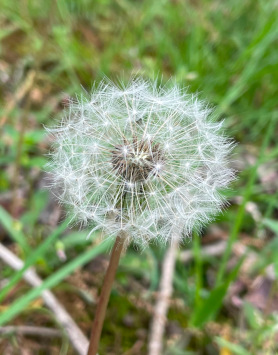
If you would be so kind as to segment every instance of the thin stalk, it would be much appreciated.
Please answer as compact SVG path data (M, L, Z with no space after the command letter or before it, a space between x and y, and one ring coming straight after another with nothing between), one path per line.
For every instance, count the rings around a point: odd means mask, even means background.
M148 355L159 355L162 353L163 341L163 337L167 320L167 316L169 304L173 289L173 281L175 266L176 256L178 248L179 243L177 238L173 238L169 247L165 254L162 266L162 270L160 282L160 288L155 306L154 311L150 332L150 338L148 348Z
M89 347L87 355L96 355L98 350L99 343L103 326L105 316L107 307L109 301L111 290L115 277L121 254L124 244L123 238L119 235L116 239L111 255L109 264L104 280L103 286L101 292L100 298L98 303L95 317L94 322L92 328Z

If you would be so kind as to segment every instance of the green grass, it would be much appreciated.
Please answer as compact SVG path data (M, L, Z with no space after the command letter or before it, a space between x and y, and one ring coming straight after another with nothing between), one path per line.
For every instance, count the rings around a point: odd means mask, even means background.
M181 247L192 249L195 260L185 267L178 258L174 280L174 296L183 302L181 309L171 308L169 319L177 320L187 337L174 338L166 345L166 353L177 354L217 354L224 348L235 354L275 354L278 350L273 343L278 318L247 306L233 313L224 301L230 284L242 277L241 264L233 263L232 256L236 243L250 237L245 245L256 254L256 266L248 278L252 280L265 274L267 268L274 263L274 271L277 278L277 196L278 148L276 144L278 114L277 103L278 62L277 57L278 11L276 1L233 0L225 2L219 0L187 1L75 0L44 1L24 0L15 2L0 0L0 118L8 112L6 124L0 129L0 196L10 196L0 210L0 222L3 227L5 238L2 242L10 246L25 262L24 270L16 272L1 264L0 279L7 278L7 283L0 291L0 298L6 306L0 317L0 324L25 322L26 316L24 312L45 287L57 289L68 275L76 272L94 256L105 251L102 244L85 242L87 231L66 231L66 223L56 228L47 225L39 218L49 202L49 194L40 187L41 175L46 159L48 145L42 124L50 125L59 117L63 101L70 95L90 89L91 85L105 75L112 78L120 76L126 80L134 73L153 78L160 74L166 82L173 75L178 82L216 106L216 114L225 120L227 133L238 142L233 159L241 163L238 179L227 193L232 204L215 222L229 236L226 250L221 257L200 258L201 240L196 235L193 242ZM135 313L128 303L129 296L142 292L127 286L137 281L147 292L141 297L149 304L153 303L152 293L159 285L160 265L165 250L152 245L149 249L137 253L131 248L122 261L115 288L118 297L112 297L111 308L119 298L123 302L122 311ZM148 327L147 316L138 310L135 327L125 334L125 327L118 317L116 327L107 326L108 333L101 350L104 354L113 345L111 331L121 335L120 353L130 348L137 339L136 330ZM23 271L30 266L35 266L45 280L42 287L31 290L25 295L22 283ZM12 172L16 163L20 173L18 184L25 193L18 212L12 217L11 200L16 183ZM27 74L32 69L37 73L30 92L20 101L8 108L25 81ZM211 320L221 328L228 325L233 331L229 339L209 330ZM261 215L261 220L255 220L246 208L252 201ZM68 259L64 266L57 255L57 248L64 248ZM271 297L278 296L275 280ZM10 302L7 297L13 289L17 291ZM275 176L268 183L262 180L267 176ZM240 197L240 202L235 203L234 197ZM253 318L260 317L258 325ZM204 242L207 235L204 229Z

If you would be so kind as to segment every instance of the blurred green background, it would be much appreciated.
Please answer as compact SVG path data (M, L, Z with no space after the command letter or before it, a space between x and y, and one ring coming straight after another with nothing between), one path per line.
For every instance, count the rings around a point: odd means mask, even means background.
M230 0L190 0L135 1L127 0L22 0L16 1L0 0L0 242L30 266L34 266L44 282L40 288L33 289L23 280L22 273L16 272L0 259L0 330L9 325L59 328L54 316L43 304L39 295L46 288L50 288L85 333L89 335L97 297L109 255L109 248L103 245L98 234L86 241L87 230L67 229L62 209L45 188L44 166L49 144L42 125L52 125L71 96L91 87L94 81L103 77L128 79L133 73L152 78L160 74L166 82L170 77L215 105L220 118L225 118L226 132L238 142L232 164L238 171L238 178L228 193L230 207L191 242L181 246L176 262L173 291L164 341L163 354L278 355L277 337L278 333L278 264L278 191L277 98L278 66L278 1ZM147 354L148 331L160 275L165 248L153 246L140 252L131 247L121 261L110 302L99 354ZM51 339L8 332L0 336L0 354L6 354L58 354L75 354L66 336ZM216 253L216 246L224 243L225 247L220 254ZM206 257L201 253L208 247L212 247Z

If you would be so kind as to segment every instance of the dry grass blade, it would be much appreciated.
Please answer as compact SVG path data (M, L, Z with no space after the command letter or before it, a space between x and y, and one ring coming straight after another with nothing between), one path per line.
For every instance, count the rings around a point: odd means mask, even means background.
M162 351L163 334L164 334L167 317L167 314L169 306L169 300L171 296L172 292L172 283L174 272L176 255L178 246L178 240L173 237L173 241L170 246L165 255L163 262L161 279L160 284L160 289L155 307L151 326L150 337L148 348L148 355L160 355Z
M47 337L61 337L63 333L59 330L46 327L28 326L6 326L4 327L0 327L0 334L15 334L36 336Z
M56 298L51 291L47 290L42 292L42 297L46 305L53 313L57 320L62 326L68 336L71 343L74 348L79 355L86 355L88 346L88 340L69 314ZM22 268L24 264L22 260L21 260L7 248L0 243L0 259L12 268L18 270ZM40 286L42 284L42 280L39 277L34 270L30 269L24 273L24 278L31 286L36 287Z

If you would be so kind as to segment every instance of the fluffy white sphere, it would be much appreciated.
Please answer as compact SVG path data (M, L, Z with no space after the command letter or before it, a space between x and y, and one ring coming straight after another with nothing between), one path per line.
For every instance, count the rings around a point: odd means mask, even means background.
M110 236L115 236L123 230L130 240L141 245L153 240L169 241L174 235L181 239L190 236L193 228L198 228L209 221L222 208L224 201L219 191L233 179L233 171L227 166L227 159L233 143L221 134L221 123L214 121L212 111L206 104L173 83L163 87L156 82L135 79L125 86L118 86L107 80L94 87L91 94L85 95L70 103L59 126L49 130L55 137L49 165L53 173L53 185L58 188L60 201L67 206L74 220L91 226L91 230L102 229Z

